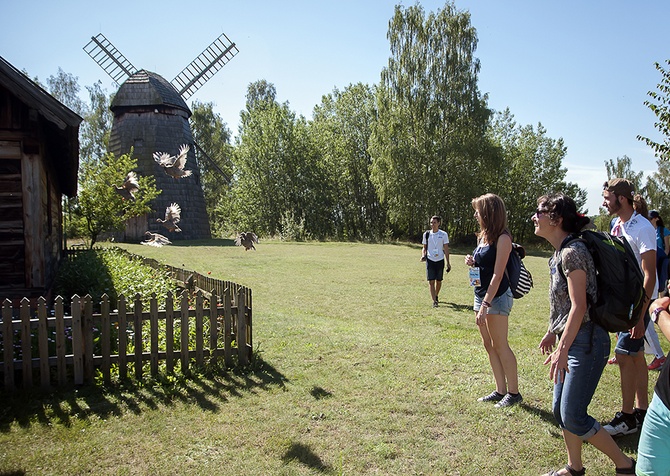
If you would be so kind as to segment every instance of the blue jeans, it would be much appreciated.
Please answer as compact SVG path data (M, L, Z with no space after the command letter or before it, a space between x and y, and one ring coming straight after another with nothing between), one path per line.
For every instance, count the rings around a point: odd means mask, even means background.
M555 384L553 398L553 413L560 427L567 430L585 440L589 439L598 432L601 427L600 423L588 414L587 410L607 362L611 345L609 333L599 326L589 322L581 326L568 352L568 366L569 372L565 374L564 382Z
M658 396L654 393L651 403L646 414L639 441L638 450L637 475L666 475L670 474L670 410L666 407Z

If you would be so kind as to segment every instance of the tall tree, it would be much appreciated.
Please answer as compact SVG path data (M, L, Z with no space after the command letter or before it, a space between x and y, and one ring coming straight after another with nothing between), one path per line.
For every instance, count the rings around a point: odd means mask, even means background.
M490 112L486 105L486 97L479 93L477 82L480 65L474 54L477 44L476 30L471 26L469 13L457 10L453 2L447 2L442 10L426 15L420 4L405 8L398 4L389 25L388 36L391 52L387 67L383 69L377 98L378 120L373 128L370 148L373 159L372 178L382 202L387 206L390 220L403 235L416 235L426 226L428 217L436 213L441 214L450 228L471 219L469 202L472 197L483 190L477 174L490 158L486 153L484 136Z
M327 200L332 194L327 189L328 183L315 146L308 133L306 121L302 116L298 118L289 108L288 102L280 105L268 91L274 91L274 85L264 82L249 85L246 110L241 113L241 120L234 156L236 171L229 209L233 227L239 228L252 228L259 234L288 236L298 238L310 235L316 237L329 236L332 232L332 218L329 211L331 207ZM257 94L260 88L265 94Z
M617 157L615 161L611 159L605 162L606 172L608 180L614 178L624 178L632 182L637 192L643 191L643 181L644 175L643 171L635 172L632 167L632 159L625 155L622 157Z
M388 226L384 208L380 203L374 186L370 179L371 158L368 150L371 130L376 117L375 98L373 90L370 86L359 83L354 85L350 85L342 91L335 88L331 94L323 96L321 104L315 107L310 130L321 154L327 176L332 185L334 209L333 213L336 236L340 239L355 240L372 239L377 240L381 239Z
M662 75L661 82L657 83L657 91L649 91L648 94L652 99L644 102L645 105L651 109L656 116L655 128L662 134L663 138L662 144L649 138L639 135L636 137L643 141L653 149L657 157L665 161L670 160L670 69L666 69L660 63L655 63L655 67ZM670 67L670 60L666 60L665 64Z
M97 81L93 86L86 86L89 96L90 102L85 108L84 120L80 129L80 162L86 162L96 160L105 157L108 147L109 140L113 119L113 115L110 109L112 98L111 94L108 96L103 88L101 82Z
M562 139L553 139L547 136L545 128L539 123L536 129L529 125L519 127L510 111L506 110L496 115L491 130L491 138L495 145L499 147L501 154L501 161L491 189L503 198L506 204L510 229L516 240L523 242L533 237L533 228L530 218L536 206L536 199L545 194L557 191L563 192L574 198L579 209L585 204L587 194L576 185L565 181L567 170L562 164L567 152Z
M86 111L86 105L79 96L80 88L77 77L65 72L59 67L57 75L52 75L47 78L47 83L49 91L52 95L62 103L84 118Z

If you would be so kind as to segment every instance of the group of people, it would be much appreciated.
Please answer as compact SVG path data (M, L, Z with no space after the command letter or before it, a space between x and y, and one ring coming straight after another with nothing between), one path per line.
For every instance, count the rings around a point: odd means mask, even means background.
M648 368L645 358L645 333L655 335L654 322L670 340L670 296L659 296L658 280L662 285L662 295L667 294L664 276L657 276L657 249L663 247L666 261L670 255L670 232L666 234L658 211L647 214L646 205L629 180L616 178L604 183L602 204L613 217L610 234L625 238L632 247L644 276L644 289L651 302L634 328L616 335L615 354L620 370L622 400L621 409L607 425L601 425L587 410L609 357L611 346L610 333L589 318L589 303L596 301L597 285L594 261L585 244L573 236L591 224L589 218L579 213L573 199L561 193L545 195L537 199L537 208L531 219L537 236L544 238L555 249L549 261L550 279L549 291L550 311L548 328L539 345L554 384L552 410L563 434L567 455L567 465L563 468L549 472L548 476L578 476L586 474L582 459L582 443L587 441L610 458L615 466L617 475L670 475L670 365L661 352L661 371L650 406L648 400ZM479 225L477 248L465 258L465 264L470 267L470 281L474 288L474 304L475 320L488 356L495 383L494 392L477 399L483 402L493 402L498 408L511 406L523 401L519 390L516 358L508 343L508 322L513 299L506 267L512 248L512 238L508 230L505 206L501 197L489 193L471 200L475 218ZM422 256L427 262L426 268L434 307L437 303L445 262L450 271L448 237L439 227L441 220L435 215L431 220L432 229L424 234ZM637 462L624 454L612 436L636 433L641 428Z

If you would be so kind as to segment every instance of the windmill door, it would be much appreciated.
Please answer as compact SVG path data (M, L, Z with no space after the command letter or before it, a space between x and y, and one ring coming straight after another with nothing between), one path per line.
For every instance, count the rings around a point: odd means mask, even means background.
M21 165L21 153L20 142L10 141L0 141L0 287L8 287L25 288L25 249L23 215Z

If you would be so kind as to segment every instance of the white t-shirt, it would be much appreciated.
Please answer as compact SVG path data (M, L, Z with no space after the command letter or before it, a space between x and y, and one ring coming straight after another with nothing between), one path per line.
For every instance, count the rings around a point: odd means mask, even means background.
M426 257L432 261L439 261L444 259L444 244L448 244L449 240L447 232L439 229L435 233L430 229L428 235L428 239L426 242L426 232L423 233L422 244L427 245Z
M612 234L616 236L624 236L635 253L638 263L641 267L641 255L646 252L651 250L656 251L656 231L652 224L647 219L635 212L627 222L622 222L620 218L614 221L612 229ZM655 284L652 300L657 298L658 294L657 284ZM657 276L655 283L658 282Z

